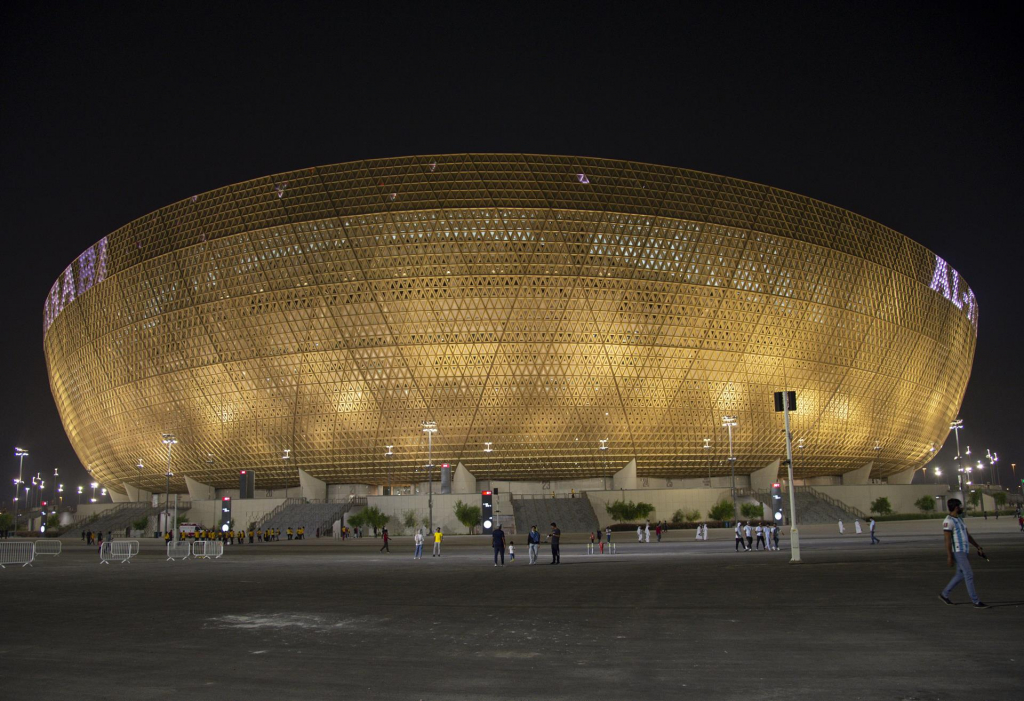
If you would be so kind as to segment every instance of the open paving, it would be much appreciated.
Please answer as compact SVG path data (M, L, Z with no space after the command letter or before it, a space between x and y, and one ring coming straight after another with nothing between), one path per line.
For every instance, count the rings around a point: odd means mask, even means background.
M588 555L580 536L564 538L562 564L551 567L546 545L537 566L528 565L525 536L516 536L517 560L503 568L493 568L488 538L446 537L442 557L413 561L411 538L394 538L391 554L379 553L380 540L330 540L230 546L220 560L166 562L161 544L143 540L141 554L128 564L100 565L96 549L67 539L61 556L37 559L34 567L0 570L4 626L0 647L0 677L5 698L144 699L497 699L1019 699L1024 697L1024 586L1024 536L1011 518L967 521L992 561L973 559L979 595L992 609L974 610L961 586L950 608L936 598L952 572L945 564L939 520L878 524L882 543L871 547L867 534L839 536L834 527L810 526L802 529L803 565L789 565L788 538L781 552L735 553L730 531L715 531L708 542L693 542L693 531L672 531L663 543L637 544L635 534L615 533L616 555Z

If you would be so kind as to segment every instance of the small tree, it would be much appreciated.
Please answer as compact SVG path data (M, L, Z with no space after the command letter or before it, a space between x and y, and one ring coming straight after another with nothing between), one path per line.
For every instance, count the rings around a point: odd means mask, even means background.
M480 523L482 513L480 506L472 506L464 503L460 500L457 500L454 506L454 513L459 522L468 528L469 535L471 534L474 527Z
M417 524L417 516L415 510L411 510L404 511L402 524L409 529L414 529Z
M935 510L935 501L932 497L925 495L915 501L915 506L923 512L930 512Z
M349 516L347 520L350 527L355 528L361 528L367 523L364 511L360 511Z
M54 529L58 528L60 524L59 519L59 515L55 513L51 513L47 518L46 523L46 529Z
M387 523L391 520L391 516L383 513L377 506L371 506L363 509L362 513L364 517L366 524L377 529L378 531L386 527Z
M976 507L980 505L981 501L981 492L978 490L972 490L969 495L968 500L971 505Z
M0 531L4 531L11 530L14 525L14 520L13 516L9 513L0 514Z
M686 512L686 520L690 522L696 522L701 520L701 513L698 509L694 509Z
M740 511L743 516L747 518L763 518L763 506L759 503L744 503L740 505Z
M727 520L733 518L733 507L730 501L723 499L713 506L708 513L708 517L710 520L717 521Z
M885 516L892 513L893 511L891 504L887 497L880 497L873 501L870 507L870 512Z
M149 515L142 517L131 524L133 530L140 531L145 531L148 525L149 521Z
M651 504L643 502L635 503L631 501L627 502L619 500L605 505L606 512L616 521L622 522L648 518L651 513L655 511L655 507Z
M1000 491L993 494L993 498L997 507L1002 507L1006 505L1007 501L1007 493Z

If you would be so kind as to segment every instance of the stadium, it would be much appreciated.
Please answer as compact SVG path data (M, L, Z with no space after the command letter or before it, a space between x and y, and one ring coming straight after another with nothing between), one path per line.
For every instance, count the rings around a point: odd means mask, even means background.
M185 477L219 490L238 486L238 471L255 470L260 490L298 485L299 471L329 484L402 485L424 482L426 463L458 465L487 483L604 484L628 464L644 486L672 487L757 471L785 456L783 419L773 406L773 392L793 389L799 398L792 416L795 477L811 483L862 470L873 481L913 474L945 441L966 390L976 343L978 307L968 285L941 257L896 231L846 210L772 187L679 168L605 159L516 154L459 154L382 159L306 168L197 194L128 223L91 246L58 277L44 305L44 349L52 393L73 448L94 479L113 488L163 492L169 457L163 434L174 434L172 491L185 491ZM423 421L436 422L436 434L422 431ZM730 438L722 417L736 417Z

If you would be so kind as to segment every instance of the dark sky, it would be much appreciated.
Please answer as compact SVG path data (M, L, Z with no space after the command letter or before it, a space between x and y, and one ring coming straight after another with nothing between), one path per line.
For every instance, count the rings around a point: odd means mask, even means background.
M10 501L17 444L30 450L26 473L60 471L66 485L86 480L61 426L48 386L42 349L42 303L54 279L89 245L134 218L197 192L288 169L373 157L467 151L575 154L654 162L743 178L809 195L867 216L908 235L945 258L971 284L979 304L979 342L962 415L973 454L998 451L1009 480L1009 463L1022 461L1021 283L1022 109L1019 11L978 3L677 3L659 13L651 3L559 3L556 11L539 4L478 3L511 11L450 3L303 3L279 1L271 3L0 3L0 221L4 249L2 366L5 370L0 422L0 501ZM952 434L935 462L948 468L954 455Z

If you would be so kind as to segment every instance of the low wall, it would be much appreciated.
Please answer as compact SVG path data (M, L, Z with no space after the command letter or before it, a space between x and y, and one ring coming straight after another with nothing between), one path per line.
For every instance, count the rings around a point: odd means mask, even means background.
M649 489L625 490L588 491L587 495L591 502L598 520L602 528L615 523L607 513L605 505L619 500L651 503L655 508L655 512L649 517L652 522L660 520L670 521L676 510L681 509L685 511L698 510L704 519L713 505L722 500L731 501L731 489L701 488L703 489ZM737 499L741 503L748 500Z
M242 527L248 529L250 523L258 520L284 502L284 497L279 498L243 499L232 499L232 517L237 527ZM192 502L191 508L186 514L187 522L200 524L210 528L217 528L220 522L220 512L222 501L217 499L214 500L197 500Z
M947 485L902 485L871 484L867 485L854 485L838 486L816 485L812 488L818 491L871 515L871 503L879 497L887 497L895 513L922 513L914 504L921 496L928 496L936 502L936 510L944 510L948 489ZM933 499L937 495L943 495L941 500Z
M388 526L389 533L397 535L403 533L410 536L417 528L423 527L426 535L427 529L421 524L428 514L428 494L417 495L371 496L367 498L368 507L375 507L392 518ZM479 506L481 497L479 492L465 494L433 494L433 517L434 527L441 527L443 534L467 534L467 528L456 519L454 512L455 503L459 500L470 505ZM416 512L417 526L411 529L403 527L404 513L411 510ZM358 509L348 512L355 513ZM435 489L439 484L435 483Z

